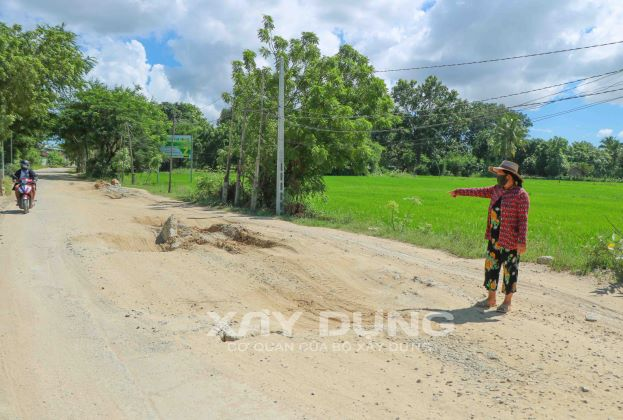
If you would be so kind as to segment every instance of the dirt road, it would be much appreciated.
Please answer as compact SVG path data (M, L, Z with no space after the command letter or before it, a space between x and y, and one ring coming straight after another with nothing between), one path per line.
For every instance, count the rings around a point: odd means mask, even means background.
M326 229L304 227L277 220L249 217L194 207L141 193L116 199L60 170L43 173L38 204L30 215L19 214L11 201L4 200L0 222L0 418L392 418L623 418L623 295L592 278L552 272L541 266L523 263L513 312L506 316L470 307L481 296L482 260L467 260L401 243ZM360 312L368 322L377 310L426 313L447 310L455 322L434 324L438 329L452 325L455 331L445 336L382 334L369 338L350 330L343 336L320 337L318 324L321 311ZM274 248L241 243L229 248L204 244L165 253L155 243L158 228L171 213L198 231L219 223L242 225L259 238L276 242ZM245 312L263 310L271 311L270 335L251 335L229 343L211 335L216 321L207 312L222 314L235 310L238 323ZM303 313L289 336L274 323L273 313ZM598 321L586 321L586 313L592 313Z

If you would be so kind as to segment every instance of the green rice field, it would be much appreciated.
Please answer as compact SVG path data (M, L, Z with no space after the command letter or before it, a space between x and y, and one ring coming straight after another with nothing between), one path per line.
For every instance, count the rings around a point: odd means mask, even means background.
M370 176L366 177L334 176L326 178L326 195L308 200L313 217L299 220L303 224L333 227L378 236L394 238L427 247L444 249L463 257L482 257L486 244L484 237L488 199L469 197L452 198L447 192L457 188L490 186L495 182L495 178L473 178L418 176ZM534 261L540 255L552 255L555 259L554 267L561 269L581 270L585 264L588 250L594 243L597 235L609 235L613 232L610 222L623 227L623 183L610 183L527 179L523 185L530 195L531 205L529 216L528 249L523 260ZM398 215L404 219L391 225L388 203L392 200L398 204ZM409 198L415 196L421 201L417 206Z

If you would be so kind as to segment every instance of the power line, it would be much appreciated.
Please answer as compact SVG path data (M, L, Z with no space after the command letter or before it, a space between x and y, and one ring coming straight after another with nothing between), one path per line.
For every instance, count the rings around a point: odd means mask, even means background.
M615 86L621 85L623 82L623 81L619 80L606 86L598 87L598 88L591 91L589 92L599 92L604 91L610 89Z
M527 103L519 105L508 107L509 108L514 108L524 106L530 106L532 107L537 106L541 106L563 101L591 96L600 95L619 91L623 91L623 88L615 89L597 92L565 97L549 101L541 102L537 102Z
M406 128L379 130L343 130L309 126L288 121L289 124L314 131L344 133L363 133L363 132L372 134L390 132L396 132L406 130ZM623 96L613 98L609 98L592 104L584 105L583 106L542 116L534 119L531 121L541 121L588 108L605 103L615 101L623 98ZM408 129L413 132L419 130L444 126L454 124L454 122L446 122L440 123L411 127ZM502 114L504 111L496 111L477 115L470 117L466 117L467 120L472 121L497 114ZM623 90L623 88L619 89L602 93L609 93L615 91ZM569 99L575 99L573 98L564 98L560 100ZM588 95L583 95L578 97L590 96ZM557 102L558 100L549 102Z
M593 80L586 82L582 82L575 86L550 94L549 94L532 99L535 101L553 96L560 95L562 93L571 91L575 90L581 86L585 86L589 84L596 83L614 75L619 74L623 69L614 72L605 74ZM520 105L525 105L530 102L526 102Z
M580 86L596 82L603 79L623 72L623 68L617 70L590 76L565 82L520 92L507 94L495 97L475 100L471 102L483 102L526 94L549 89L575 83L582 82L593 79L597 79L586 83L581 83L579 85L537 98L535 100L546 98L551 96L555 96L568 91L573 90ZM308 115L299 115L298 118L315 119L348 119L371 118L398 116L420 116L429 115L437 112L442 109L446 109L451 110L457 108L445 106L434 109L427 112L419 112L415 113L405 112L391 112L379 114L358 114L346 116L342 116L333 114L317 114L313 112L309 112L297 110L295 112ZM530 104L528 101L520 104L514 105L508 107L519 107Z
M434 65L392 69L373 70L376 73L396 72L400 71L417 70L439 68L454 67L470 65L506 61L524 58L535 57L574 51L594 48L614 45L623 43L623 40L606 43L598 44L587 46L564 49L559 50L521 55L499 58L490 59L475 61L455 63Z
M548 101L536 102L526 102L514 105L505 106L506 109L514 109L519 112L524 111L528 111L534 108L548 105L554 103L574 99L610 93L623 90L623 88L618 89L606 90L602 88L595 92L565 97ZM315 119L348 119L369 118L395 116L424 116L433 114L439 112L440 109L452 110L456 107L441 107L428 112L408 113L398 113L378 114L347 116L343 117L325 114L324 116L320 115L298 116L300 118ZM556 93L544 96L541 98L558 95L562 92L576 89L577 86ZM468 114L471 110L465 110L467 111L459 114L460 115ZM612 86L617 85L621 83L621 82L610 85ZM608 75L615 74L613 73L609 73Z
M619 73L623 72L623 68L613 71L530 90L478 100L474 102L481 102L526 94L580 82L580 85L594 83ZM525 111L535 107L545 106L553 103L590 96L606 94L623 90L623 88L608 90L603 90L623 83L617 82L588 93L541 102L526 102L504 108L508 109L526 107L525 109L517 109L517 111ZM316 131L342 133L384 133L404 131L404 128L368 130L346 129L334 129L323 127L316 127L287 121L288 124L305 129ZM299 118L311 119L324 117L328 119L347 119L394 116L414 116L414 113L395 113L340 116L333 114L316 114L299 110L295 112L310 114L308 116L298 115ZM595 103L535 118L534 122L581 110L604 103L614 101L623 97L603 100ZM465 117L471 121L488 116L505 113L505 110L496 110L482 114ZM421 129L430 128L453 124L455 122L448 122L412 127L413 131ZM573 87L537 98L538 99L558 95L563 92L577 89L578 85ZM584 49L593 47L623 43L623 40L618 42L578 48L576 49ZM418 112L418 116L431 114L439 111L439 108L426 113ZM245 109L245 111L253 113L259 111L255 109ZM539 53L538 55L544 55L549 53ZM563 50L550 53L563 52ZM456 108L440 107L449 109ZM592 81L583 83L588 80ZM468 112L461 115L466 115Z
M368 133L372 134L394 132L404 131L406 128L368 130L346 129L335 129L323 127L316 127L297 123L290 121L286 121L291 125L310 130L324 132L347 133ZM551 101L523 104L512 106L506 108L518 108L522 106L533 106L537 105L542 106L558 102L585 97L605 94L619 91L623 91L623 88L620 88L601 92L591 93L556 99ZM489 116L494 116L497 114L503 114L507 110L495 110L491 112L487 112L473 116L469 116L465 114L460 115L471 121ZM446 122L413 127L409 128L412 131L455 124L454 122ZM612 99L607 99L595 104L586 105L578 108L576 110L582 110L601 103L610 102L619 99L619 97ZM560 113L555 113L547 116L539 117L532 121L539 121L543 119L552 118ZM523 109L519 109L516 111L523 111ZM561 115L569 112L562 112ZM569 111L574 112L574 110Z
M623 95L617 97L605 99L591 104L589 104L574 108L571 108L567 110L561 111L532 119L533 122L537 122L548 119L574 112L586 109L595 106L610 102L613 102L620 99L623 99Z
M592 79L599 78L601 79L602 77L614 75L623 72L623 69L620 69L613 71L570 81L552 85L525 91L494 97L483 99L478 99L473 102L484 102L516 96L546 90L557 87L564 86L570 84L581 82ZM575 89L577 87L571 87L571 88L552 94L544 96L545 97L556 95L566 91ZM596 80L588 83L593 83L599 80ZM535 99L541 99L540 97Z
M363 133L376 134L405 131L407 128L358 130L359 129L335 129L323 127L316 127L297 123L288 120L287 124L314 131L340 133ZM522 106L527 106L532 107L536 105L541 106L563 101L591 96L600 95L619 91L623 91L623 88L572 96L556 99L551 101L530 103L517 105L505 108L518 108ZM620 97L603 100L594 104L585 105L577 108L559 112L534 119L533 121L539 121L572 112L585 109L603 103L609 102L620 99ZM472 121L489 116L494 116L497 114L503 114L507 110L495 110L492 112L486 112L478 115L472 116L463 115L467 120ZM454 122L446 122L413 127L409 128L410 131L439 127L454 124ZM516 111L522 111L521 108Z

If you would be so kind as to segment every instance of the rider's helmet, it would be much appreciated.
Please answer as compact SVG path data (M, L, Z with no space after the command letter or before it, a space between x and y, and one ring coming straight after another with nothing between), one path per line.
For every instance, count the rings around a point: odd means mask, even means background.
M27 160L21 160L20 164L21 168L21 169L25 170L29 169L30 165L30 162Z

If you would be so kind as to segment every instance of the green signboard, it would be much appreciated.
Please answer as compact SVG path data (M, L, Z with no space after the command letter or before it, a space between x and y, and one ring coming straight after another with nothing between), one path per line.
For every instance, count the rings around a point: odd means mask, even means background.
M169 135L167 140L164 146L160 148L161 152L168 157L177 158L191 158L192 154L192 136L188 135L177 135L173 136Z

